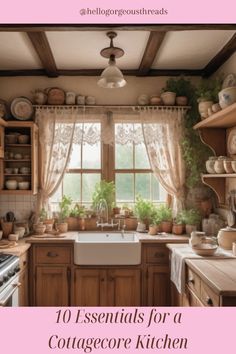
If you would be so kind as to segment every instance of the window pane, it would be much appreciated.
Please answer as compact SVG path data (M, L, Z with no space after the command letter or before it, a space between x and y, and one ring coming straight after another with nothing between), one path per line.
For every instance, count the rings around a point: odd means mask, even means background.
M150 169L149 159L148 158L146 148L144 144L145 143L143 143L135 145L135 168L138 169Z
M165 203L167 196L167 192L165 190L158 181L155 177L156 176L152 175L152 192L153 196L152 197L154 202L164 201Z
M81 175L76 173L68 173L66 174L65 174L63 182L63 194L71 197L73 201L78 202L80 202L81 198Z
M85 202L92 202L92 195L94 191L96 183L100 181L101 179L101 174L97 173L98 174L92 173L88 174L83 174L82 177L82 203Z
M101 167L101 146L100 141L99 143L92 145L87 144L89 143L85 143L82 148L82 157L83 161L82 164L82 168L93 169L100 169Z
M115 180L116 186L116 198L117 202L133 202L134 200L134 174L130 173L116 173L116 182Z
M70 160L68 168L72 169L75 168L81 168L81 145L73 144L71 153Z
M116 144L115 147L115 168L118 169L133 169L133 144L125 144L127 145Z
M135 176L135 196L140 195L142 198L149 199L151 198L150 187L150 173L137 173Z

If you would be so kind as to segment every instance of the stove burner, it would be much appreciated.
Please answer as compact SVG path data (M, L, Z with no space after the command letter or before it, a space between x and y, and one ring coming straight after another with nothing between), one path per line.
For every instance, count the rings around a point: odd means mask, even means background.
M11 258L12 258L12 255L8 254L2 254L4 253L1 254L0 252L0 266L4 263Z

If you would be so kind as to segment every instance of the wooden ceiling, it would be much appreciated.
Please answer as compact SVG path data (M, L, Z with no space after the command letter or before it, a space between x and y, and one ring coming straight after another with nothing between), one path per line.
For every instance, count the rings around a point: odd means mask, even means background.
M0 65L0 76L32 76L45 75L49 77L57 77L61 75L74 76L99 76L104 68L98 69L91 68L87 69L61 69L57 67L56 61L47 36L46 32L66 32L85 31L104 32L112 30L119 31L148 31L149 35L139 66L135 69L122 69L123 75L140 76L172 76L185 75L209 77L236 51L236 25L225 25L124 25L32 25L0 25L0 32L22 32L26 33L41 63L42 68L38 69L26 69L12 70L8 69L2 70ZM221 46L216 54L203 68L197 69L183 68L179 69L151 68L154 62L166 37L167 33L179 31L204 31L235 31L228 41ZM184 49L188 52L188 46Z

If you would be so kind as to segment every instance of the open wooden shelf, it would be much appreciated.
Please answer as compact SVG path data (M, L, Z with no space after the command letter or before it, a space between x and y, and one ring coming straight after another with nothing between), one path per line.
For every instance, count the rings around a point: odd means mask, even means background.
M32 195L33 193L33 191L31 190L12 190L2 189L1 191L0 189L0 194L4 194L11 195L9 194L19 195L23 195L27 194L28 195Z
M236 126L236 103L234 103L226 108L214 114L198 123L194 126L194 129L209 128L229 128L235 126Z
M231 173L233 174L203 174L202 177L207 178L223 178L221 177L228 178L236 178L236 173Z
M5 144L5 146L10 147L19 147L17 148L22 147L31 147L31 144L18 144L20 143L16 144L7 144L9 143Z

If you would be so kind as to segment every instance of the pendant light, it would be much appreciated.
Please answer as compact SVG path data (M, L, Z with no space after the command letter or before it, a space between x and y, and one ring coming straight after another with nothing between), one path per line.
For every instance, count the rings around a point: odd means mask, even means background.
M124 55L124 51L120 48L116 47L114 47L113 43L113 39L118 35L114 32L108 32L107 35L109 39L110 37L110 46L105 48L101 50L100 54L105 58L109 58L109 63L108 67L104 69L99 80L98 79L98 84L100 87L107 88L120 88L125 86L127 82L126 82L120 69L117 67L116 62L116 58L120 58Z

